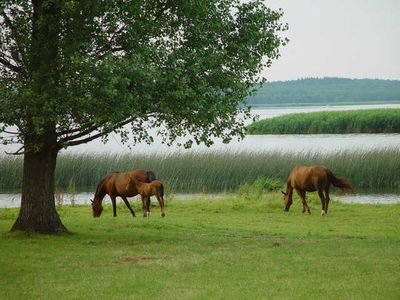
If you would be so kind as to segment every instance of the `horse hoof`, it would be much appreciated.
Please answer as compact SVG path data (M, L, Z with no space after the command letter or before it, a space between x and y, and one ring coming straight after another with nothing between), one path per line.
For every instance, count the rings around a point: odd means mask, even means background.
M321 210L321 216L324 216L326 214L325 210Z
M163 213L162 212L161 217L165 217L165 213Z

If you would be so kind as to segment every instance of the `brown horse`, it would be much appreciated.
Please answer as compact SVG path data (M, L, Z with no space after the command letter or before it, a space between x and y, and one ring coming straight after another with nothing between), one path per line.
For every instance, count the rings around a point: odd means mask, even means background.
M329 190L331 184L344 190L347 189L354 192L354 188L351 182L345 178L341 177L336 177L332 172L332 171L323 166L311 166L309 167L297 164L288 177L286 192L281 191L284 195L285 211L288 211L293 201L292 197L293 193L293 189L295 189L301 198L303 205L303 214L306 210L310 214L310 210L306 201L306 192L311 192L318 191L318 194L321 200L322 205L321 216L327 213L330 199L329 194Z
M127 190L136 189L143 199L144 198L150 198L150 196L156 196L157 200L158 200L161 212L161 216L163 217L165 216L164 209L164 188L162 183L158 180L153 180L153 181L149 183L145 183L138 181L135 177L131 177L126 187ZM150 212L148 209L147 213L149 214Z
M113 216L116 217L116 197L120 196L134 217L135 214L129 203L127 197L132 197L139 194L138 190L132 185L128 190L126 187L132 177L141 182L150 182L156 179L153 172L142 169L138 169L133 171L124 173L120 172L113 172L102 179L98 185L95 193L94 200L91 200L93 217L100 217L103 210L102 201L106 194L110 196L113 208ZM150 205L150 197L142 198L143 215L146 216Z

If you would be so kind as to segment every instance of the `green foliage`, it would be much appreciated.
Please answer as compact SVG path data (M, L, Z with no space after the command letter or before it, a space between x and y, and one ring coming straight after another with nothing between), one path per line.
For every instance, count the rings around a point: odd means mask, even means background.
M391 102L400 103L400 80L360 79L332 78L327 77L325 78L308 78L291 81L286 81L270 82L265 84L258 90L256 94L249 97L247 102L252 106L279 106L323 104L341 103L345 104L368 103L386 103Z
M92 155L86 154L60 155L56 171L56 186L65 191L72 179L79 191L94 191L97 185L104 176L114 171L128 171L139 168L143 168L154 171L157 177L164 182L170 191L182 193L235 191L239 186L247 184L251 185L260 178L260 184L267 189L274 189L279 186L279 182L286 182L288 175L297 162L307 165L324 165L333 170L337 175L348 177L355 185L357 189L381 189L400 190L400 153L399 149L387 149L355 152L348 151L329 154L301 153L226 153L210 152L203 154L198 154L144 155ZM20 188L22 180L22 160L17 158L6 156L0 156L0 191Z
M95 294L97 299L361 299L397 299L400 292L399 263L400 249L399 205L351 205L332 202L328 216L320 217L320 201L311 202L311 215L302 215L300 202L296 195L290 213L283 213L282 194L270 193L258 201L247 201L235 200L241 207L233 207L233 198L172 201L166 204L166 218L161 218L154 207L151 218L133 218L125 206L118 205L118 218L112 217L112 208L107 204L100 219L94 219L90 213L90 206L64 206L59 212L67 227L76 234L60 236L11 234L8 231L17 213L18 209L0 209L0 257L1 299L93 299ZM140 200L132 203L136 212L141 210Z
M264 193L272 191L277 191L283 188L284 185L282 181L278 179L272 179L265 177L258 177L252 184L246 183L239 186L237 190L238 197L248 200L255 200L255 201L259 200Z
M179 137L192 133L192 137L182 143L188 147L194 142L210 145L212 136L219 136L228 141L234 136L244 136L244 119L249 118L249 111L244 106L249 89L261 70L279 56L279 48L288 41L279 34L288 27L279 20L284 12L270 10L260 1L247 2L219 0L193 1L152 1L148 0L130 1L119 0L109 1L46 1L10 0L0 5L0 35L0 133L10 126L16 127L16 133L9 137L0 136L4 143L20 142L32 152L48 147L59 149L87 142L115 131L120 135L123 142L129 141L128 133L133 134L132 143L140 141L152 142L153 137L149 135L149 127L163 128L156 132L168 143L172 143Z
M280 116L255 122L248 126L248 134L335 134L358 133L400 133L400 109L372 109L368 110L329 111L306 113L299 113Z

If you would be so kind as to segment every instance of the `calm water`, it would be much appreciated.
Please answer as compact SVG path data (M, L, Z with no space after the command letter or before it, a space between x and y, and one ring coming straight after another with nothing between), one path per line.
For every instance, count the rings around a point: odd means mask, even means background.
M349 194L347 195L332 195L331 197L332 201L336 201L344 203L375 204L400 204L400 195L392 194ZM171 198L175 200L189 200L205 199L209 200L236 196L233 194L175 194L173 195L166 195L166 201ZM80 205L88 205L93 197L93 193L79 193L74 195L64 194L62 201L62 205L68 205L72 203ZM0 208L6 208L19 207L20 205L21 194L0 194ZM140 198L137 196L130 199L130 202L139 202ZM110 198L106 196L103 203L111 204ZM117 203L122 203L121 199L117 198ZM157 202L154 199L152 202Z
M221 140L217 139L214 140L214 145L209 148L202 145L195 145L189 150L174 146L169 147L161 143L160 139L156 139L152 145L142 144L138 144L131 151L125 146L120 144L117 137L111 136L109 142L104 145L99 141L67 150L69 152L89 152L100 153L109 152L126 153L130 152L139 153L165 153L167 154L179 152L205 152L209 151L228 152L268 152L272 151L289 152L336 152L344 150L354 151L359 150L366 150L390 148L400 148L400 134L358 134L322 135L318 135L268 135L246 136L242 141L234 140L227 144L223 144ZM337 106L322 106L278 108L253 109L252 114L262 119L293 113L302 112L331 111L385 108L400 108L400 104L389 104L385 105L359 105Z
M154 142L151 146L144 143L135 145L131 151L126 145L122 145L116 135L112 134L109 138L109 142L104 144L99 140L95 140L90 143L69 148L63 153L91 153L95 154L106 153L142 153L167 154L176 153L217 151L218 152L268 152L272 151L289 152L325 152L330 153L345 150L354 151L361 150L366 151L374 149L395 148L400 148L400 134L364 134L326 135L268 135L248 136L240 141L234 140L228 144L224 144L218 139L214 140L214 145L209 148L202 145L195 145L190 149L185 149L175 146L169 146L162 144L160 139L156 137ZM278 108L252 109L252 114L260 117L260 119L269 118L281 115L299 112L334 111L343 110L352 110L382 108L400 108L400 104L381 104L377 105L358 105L336 106L321 106ZM20 147L14 145L13 147L0 145L0 152L16 150Z

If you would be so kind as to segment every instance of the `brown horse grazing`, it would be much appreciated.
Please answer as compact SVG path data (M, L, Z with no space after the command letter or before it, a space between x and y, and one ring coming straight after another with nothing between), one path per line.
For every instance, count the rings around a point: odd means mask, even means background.
M281 191L284 195L285 211L289 211L292 201L293 189L295 189L301 198L303 205L303 214L306 210L310 214L310 210L306 201L306 192L311 192L318 191L318 194L321 200L322 205L321 216L327 213L330 199L329 194L330 185L344 189L350 190L354 192L354 188L351 182L345 178L341 177L336 177L330 170L323 166L311 166L309 167L297 164L288 177L286 192Z
M143 199L144 198L150 198L150 196L156 196L157 200L158 200L161 212L161 216L163 217L165 216L164 209L164 188L162 183L158 180L153 180L153 181L149 183L145 183L138 181L135 177L131 177L126 187L126 190L136 189ZM147 210L147 214L149 215L151 211Z
M127 197L131 197L135 196L139 194L138 190L133 186L128 189L126 188L128 183L131 178L135 178L137 180L141 182L150 182L155 180L155 174L151 171L147 171L143 169L138 169L131 172L114 172L108 175L102 179L98 185L95 193L94 200L91 200L92 206L93 217L100 217L103 210L102 201L107 193L110 197L112 202L113 210L113 214L116 218L116 197L121 197L128 208L131 212L134 217L135 214L129 203ZM150 205L150 198L142 198L142 205L144 209L143 211L144 215L147 215L148 208Z

